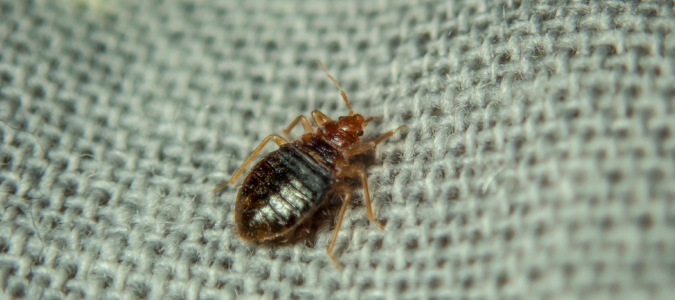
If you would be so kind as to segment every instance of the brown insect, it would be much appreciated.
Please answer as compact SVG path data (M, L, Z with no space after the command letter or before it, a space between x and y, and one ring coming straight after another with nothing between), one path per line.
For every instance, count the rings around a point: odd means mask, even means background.
M238 233L243 240L258 243L283 237L312 216L328 197L330 192L345 195L338 217L335 230L327 252L337 269L339 266L332 253L344 215L351 199L351 188L342 179L346 177L360 177L364 191L368 218L380 228L385 229L373 215L367 181L366 172L360 167L349 163L349 157L366 152L381 142L406 126L401 126L395 130L386 133L373 141L364 143L360 139L367 124L374 120L382 120L381 116L365 118L360 114L354 113L346 95L338 83L328 72L321 62L317 61L326 74L339 89L349 111L349 116L344 116L335 121L316 109L311 112L311 116L318 128L313 128L307 116L299 115L283 132L286 137L298 123L302 123L305 133L298 140L290 141L281 136L274 134L267 136L234 174L229 182L217 186L213 191L218 191L235 182L249 164L271 139L278 145L279 149L270 153L252 167L238 192L235 207L235 221Z

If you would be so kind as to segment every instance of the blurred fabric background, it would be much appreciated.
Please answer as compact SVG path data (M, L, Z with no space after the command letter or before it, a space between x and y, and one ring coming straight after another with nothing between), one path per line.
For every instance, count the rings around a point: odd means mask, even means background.
M0 299L398 299L673 299L675 288L675 14L673 1L426 1L404 0L358 1L136 1L0 0ZM366 166L377 218L387 226L382 232L367 219L361 191L355 186L355 198L346 216L334 251L343 269L337 271L325 253L335 225L327 221L312 237L284 246L244 244L233 231L233 207L237 186L215 195L212 188L226 181L265 136L279 132L298 115L317 108L334 118L348 113L339 93L315 62L320 58L347 92L357 113L385 116L383 121L366 128L367 139L405 124L410 126L358 161ZM321 213L319 217L331 221L335 214Z

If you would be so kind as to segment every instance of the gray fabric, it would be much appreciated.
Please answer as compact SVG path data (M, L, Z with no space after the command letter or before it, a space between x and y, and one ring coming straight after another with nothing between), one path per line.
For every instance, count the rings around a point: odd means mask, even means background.
M53 299L225 299L229 298L370 299L673 299L675 281L675 24L673 1L362 1L140 1L0 1L0 298ZM366 115L384 115L384 120L366 128L369 139L403 124L410 126L364 157L377 218L387 226L383 232L368 220L359 189L342 225L335 252L343 270L336 271L325 252L334 229L330 222L320 227L315 237L280 247L243 244L233 229L234 186L214 195L213 188L226 180L267 134L278 133L295 117L317 108L334 118L348 112L337 90L314 61L321 59L350 96L355 110ZM322 214L318 217L332 221L334 214Z

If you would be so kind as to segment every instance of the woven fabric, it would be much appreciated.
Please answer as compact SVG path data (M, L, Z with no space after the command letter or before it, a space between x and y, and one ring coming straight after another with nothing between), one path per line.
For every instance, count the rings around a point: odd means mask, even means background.
M675 16L673 1L405 1L150 1L0 0L0 299L52 299L359 299L670 299L675 293ZM405 123L408 127L356 161L366 167L377 218L386 225L383 232L368 220L358 181L333 251L342 268L337 271L325 253L333 232L335 213L318 213L325 222L311 237L285 245L253 245L242 242L235 233L233 211L237 186L215 194L212 188L226 181L267 134L279 133L291 120L316 108L333 117L348 114L339 93L314 60L321 59L350 96L355 112L385 117L366 128L368 140Z

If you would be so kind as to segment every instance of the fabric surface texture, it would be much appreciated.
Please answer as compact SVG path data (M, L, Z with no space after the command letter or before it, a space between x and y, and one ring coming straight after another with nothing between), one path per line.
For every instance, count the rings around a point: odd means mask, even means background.
M398 0L365 1L67 0L0 0L0 299L632 299L675 299L675 13L673 1L523 0L438 1ZM404 124L409 127L354 161L366 168L376 216L386 226L383 231L368 220L359 181L354 182L354 196L340 230L334 253L342 268L337 271L325 252L334 230L335 214L328 209L316 215L323 221L310 236L285 245L253 245L242 242L235 233L233 210L238 185L214 194L213 187L226 181L267 134L278 134L297 116L318 109L335 118L348 113L340 94L315 61L320 58L349 95L355 112L385 118L368 126L364 138L370 139ZM272 142L262 154L275 150Z

